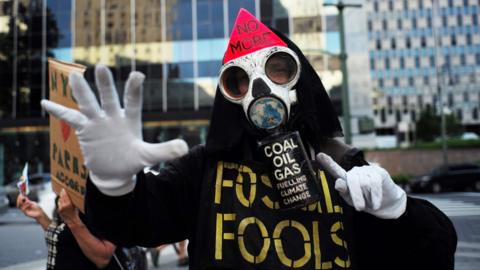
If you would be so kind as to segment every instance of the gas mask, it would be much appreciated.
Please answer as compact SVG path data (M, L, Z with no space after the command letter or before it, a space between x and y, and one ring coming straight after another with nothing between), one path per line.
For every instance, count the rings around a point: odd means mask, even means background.
M297 102L296 91L293 87L298 81L301 70L301 66L298 57L292 50L287 47L279 46L274 46L262 49L234 59L224 64L220 71L220 79L219 88L226 99L233 103L241 105L248 121L256 128L264 132L272 133L278 130L288 121L292 105Z
M312 167L298 131L287 131L282 129L289 120L292 107L297 101L296 89L292 89L300 78L301 66L298 56L290 49L284 41L246 10L242 9L238 13L224 57L224 64L220 70L219 79L219 88L224 97L229 101L242 106L244 113L250 124L266 136L257 142L258 153L270 171L269 175L273 181L273 186L281 209L301 208L320 199L319 190Z

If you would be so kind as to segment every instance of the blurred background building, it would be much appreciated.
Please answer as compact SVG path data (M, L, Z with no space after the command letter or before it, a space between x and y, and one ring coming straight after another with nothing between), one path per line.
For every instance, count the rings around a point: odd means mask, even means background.
M460 122L464 130L480 133L479 109L480 105L480 44L479 23L480 1L472 0L394 0L367 0L366 5L369 47L370 69L374 93L373 99L376 131L376 135L396 135L400 142L406 145L415 140L417 128L415 124L423 111L432 110L437 114L442 110L451 120Z
M79 63L88 66L85 76L93 85L93 68L96 63L106 64L112 69L120 94L123 95L123 85L130 71L137 70L145 73L147 78L144 85L144 137L146 141L155 142L178 137L185 138L190 145L204 142L208 131L208 119L216 90L218 72L232 27L239 8L245 8L269 25L288 35L302 49L321 77L341 115L340 85L342 80L337 12L335 8L323 6L324 0L79 0L0 0L0 183L13 181L27 160L31 165L30 173L49 171L48 118L39 105L39 99L48 97L47 56L66 61ZM367 24L365 8L346 11L348 18L345 22L347 46L353 142L358 147L374 147L373 119L370 77L369 73ZM364 3L360 0L353 0L349 2Z

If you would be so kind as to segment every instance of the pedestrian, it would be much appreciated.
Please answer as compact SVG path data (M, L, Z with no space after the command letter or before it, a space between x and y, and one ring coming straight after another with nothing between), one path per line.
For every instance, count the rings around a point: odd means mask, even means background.
M386 170L366 162L361 151L334 139L342 134L340 123L319 77L298 47L281 33L267 27L243 8L238 15L223 59L206 144L193 147L187 154L185 142L176 140L160 144L143 143L141 132L142 73L131 72L124 93L125 109L121 108L110 71L99 64L96 69L96 83L100 94L101 108L83 77L77 73L70 74L70 83L81 112L44 100L41 105L51 114L67 122L75 128L90 173L86 195L86 211L94 226L117 244L152 246L189 239L190 269L436 269L453 269L457 238L453 225L443 213L426 201L410 197L394 183ZM143 168L176 157L160 173ZM279 134L287 134L288 139L278 144ZM272 157L274 168L267 160Z
M41 226L45 233L45 238L48 252L47 263L47 269L58 270L65 269L80 269L84 270L91 269L122 269L114 258L114 253L117 246L106 240L100 239L93 235L83 222L85 218L72 203L67 193L63 189L58 198L57 206L54 212L54 218L52 221L39 205L35 202L30 200L25 196L21 194L17 197L17 207L28 217L35 219Z

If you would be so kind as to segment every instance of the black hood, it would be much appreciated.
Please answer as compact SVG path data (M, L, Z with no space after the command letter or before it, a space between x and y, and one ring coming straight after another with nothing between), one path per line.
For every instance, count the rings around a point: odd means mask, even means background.
M297 54L301 64L301 73L298 82L292 89L296 89L298 102L292 106L289 120L287 124L287 130L299 131L304 141L307 142L316 149L318 149L318 144L322 139L342 136L342 129L336 113L328 95L319 77L300 49L289 39L285 35L273 29L271 30L282 39L287 45L292 50ZM260 137L261 135L251 126L246 117L241 105L234 104L225 99L218 87L217 87L206 144L206 148L208 152L229 152L240 146L244 140L251 141L252 137Z

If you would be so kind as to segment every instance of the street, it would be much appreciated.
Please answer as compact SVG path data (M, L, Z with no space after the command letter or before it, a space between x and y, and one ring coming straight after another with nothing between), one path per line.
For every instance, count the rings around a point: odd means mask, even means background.
M412 196L416 197L423 198L428 200L438 207L451 218L457 231L458 239L458 243L456 255L456 265L455 269L460 270L480 269L480 220L480 193L466 192L460 193L428 194L416 194ZM25 217L16 209L9 209L6 214L0 215L0 237L1 241L0 250L0 269L6 270L35 269L45 269L46 250L42 231L40 227ZM160 258L160 266L157 268L149 267L149 269L188 269L176 267L176 256L172 247L170 247L162 251Z

